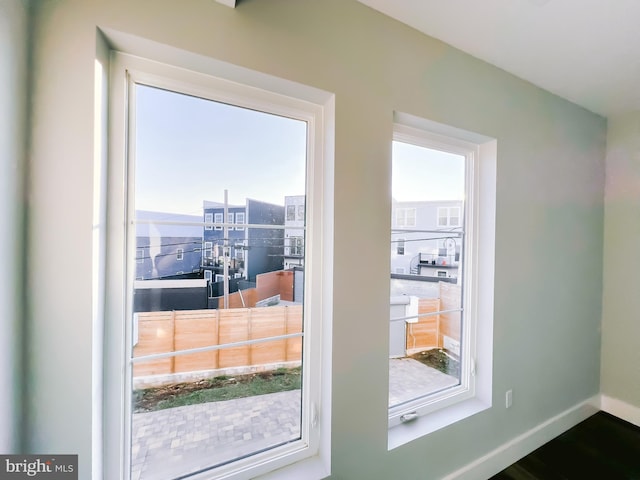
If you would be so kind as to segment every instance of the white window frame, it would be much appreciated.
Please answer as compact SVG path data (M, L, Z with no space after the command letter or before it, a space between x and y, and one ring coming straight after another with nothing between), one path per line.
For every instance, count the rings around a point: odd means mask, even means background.
M437 217L437 227L458 227L462 226L460 222L461 212L460 207L454 206L449 207L445 206L446 207L438 207ZM457 210L457 216L458 220L455 224L451 220L452 216L453 217L451 213L453 210ZM441 223L441 219L444 219L444 223Z
M243 212L237 212L236 215L236 225L243 225L246 223L245 220L245 213ZM235 226L236 230L239 231L243 230L246 228L243 226Z
M448 207L438 207L437 216L437 226L440 227L447 227L448 225Z
M209 259L213 259L213 242L211 241L205 241L204 243L204 247L202 251L202 254L203 260Z
M144 248L137 248L136 251L136 263L139 264L143 264L144 262Z
M214 224L222 224L223 222L223 213L220 212L212 214L214 215ZM223 228L222 226L216 225L214 228L214 230L222 230Z
M105 385L104 458L100 461L105 478L129 479L130 461L131 375L125 365L130 355L132 328L132 301L135 249L134 228L126 228L133 220L133 201L127 201L128 192L133 192L132 158L135 153L125 138L135 138L133 112L128 112L128 100L134 101L135 89L129 88L136 82L306 121L308 126L306 235L308 245L305 280L306 298L304 309L302 416L301 427L302 439L279 446L207 471L189 476L189 480L214 479L242 480L267 475L277 470L277 477L283 479L307 478L311 480L330 476L331 384L331 327L333 232L333 138L335 98L332 94L212 60L202 60L174 66L121 53L114 53L111 58L110 101L109 176L107 202L109 206L109 262L106 275L110 293L105 318Z
M397 227L416 227L416 208L408 207L398 207L396 209L395 222ZM411 213L412 222L408 222L409 217L409 213Z
M296 221L297 210L297 206L294 204L290 204L286 205L286 210L285 214L286 216L285 221L289 222L293 222ZM293 213L292 218L289 218L289 213L291 209Z
M209 224L213 223L213 214L211 213L205 213L204 219L205 223L205 224ZM205 225L205 230L212 230L214 226L210 225Z
M404 256L405 255L406 245L406 238L398 238L396 241L396 255L400 256Z
M460 207L456 206L452 206L454 207L449 207L448 214L448 222L450 227L457 227L461 226L460 220L461 216L461 211ZM452 222L452 218L456 217L459 220L455 223ZM457 211L457 215L452 215L452 211Z
M464 317L461 336L469 340L462 343L461 384L389 409L389 426L388 449L396 448L414 439L445 427L491 407L492 397L493 307L494 263L495 254L496 140L488 137L459 129L407 114L395 112L393 140L462 155L466 158L466 191L464 219L465 240L463 265L465 271L458 274L462 279Z

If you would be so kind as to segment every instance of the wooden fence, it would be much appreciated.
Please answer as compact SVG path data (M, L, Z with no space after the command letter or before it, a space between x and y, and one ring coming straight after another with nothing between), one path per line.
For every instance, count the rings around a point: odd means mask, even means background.
M461 328L460 321L461 317L459 312L455 313L439 314L419 318L418 323L407 323L406 350L409 355L431 348L443 348L445 335L459 342ZM418 313L423 314L460 308L461 294L461 289L459 285L443 282L439 282L440 293L437 299L419 299Z
M242 308L138 313L136 317L137 327L137 341L133 352L135 358L155 353L163 353L264 338L274 336L302 332L302 305L293 306L276 306L261 308ZM296 361L301 361L302 338L290 338L243 346L141 362L134 364L133 377L151 375L169 374Z
M140 357L156 353L164 353L252 340L302 332L302 305L254 308L240 308L136 313L137 341L134 347L134 357ZM301 361L302 338L290 338L243 346L140 362L134 365L134 377L171 374L223 369L235 367L248 367L288 362ZM430 348L443 348L445 335L460 342L460 312L426 316L407 326L406 347L408 355ZM440 299L419 299L419 314L430 313L460 308L460 285L440 282ZM291 280L286 278L274 280L274 284Z
M257 302L278 295L282 301L293 301L294 279L294 271L277 271L260 274L256 276L256 287L236 292L229 295L229 308L236 309L236 308L255 307ZM219 308L222 308L223 302L222 297L217 297Z

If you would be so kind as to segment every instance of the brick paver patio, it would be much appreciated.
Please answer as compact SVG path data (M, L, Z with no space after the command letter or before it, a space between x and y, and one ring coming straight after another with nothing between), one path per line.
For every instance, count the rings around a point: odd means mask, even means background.
M133 414L132 427L132 480L169 480L226 462L243 455L248 455L299 438L300 432L300 389L239 399L172 408L153 412ZM396 404L418 395L455 385L458 380L416 361L405 359L390 359L390 404Z

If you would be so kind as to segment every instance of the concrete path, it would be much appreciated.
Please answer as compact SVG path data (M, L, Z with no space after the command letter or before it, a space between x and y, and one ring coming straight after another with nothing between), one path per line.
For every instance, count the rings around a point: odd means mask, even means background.
M132 425L132 480L168 480L227 462L240 456L247 455L300 438L300 389L239 399L179 407L152 412L134 414ZM417 396L457 384L458 380L410 359L390 359L390 388L389 400L392 406Z

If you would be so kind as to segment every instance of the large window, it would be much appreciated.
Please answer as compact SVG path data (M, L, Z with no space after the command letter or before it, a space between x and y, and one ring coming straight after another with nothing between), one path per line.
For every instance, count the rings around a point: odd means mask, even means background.
M491 321L480 301L480 286L478 279L484 275L492 283L493 265L488 266L485 272L479 272L478 252L480 248L487 251L488 258L493 259L493 236L485 233L491 225L495 201L489 180L487 188L481 181L481 145L458 138L441 135L412 125L395 124L392 154L391 289L390 305L389 384L389 406L390 448L401 444L420 434L426 433L467 415L470 410L436 416L441 412L464 402L477 400L479 388L476 367L480 351L483 361L484 375L480 388L484 393L490 380L490 367L484 363L490 357L491 341L486 341L486 332L491 332ZM486 208L487 222L480 214L480 208ZM474 408L486 408L486 404L478 402ZM409 423L415 426L408 430L400 427ZM482 301L492 305L491 296ZM478 336L479 327L487 330ZM492 294L487 282L485 290Z
M114 238L121 224L127 247L121 250L117 239L112 244L114 292L125 291L123 298L109 307L111 331L107 390L112 402L107 409L111 434L106 469L128 480L250 478L280 468L297 468L301 459L322 464L309 479L325 471L329 443L323 435L329 427L327 360L329 327L324 307L328 291L322 261L330 262L324 193L323 106L171 67L118 54L114 85L127 85L125 90L114 89L113 116L122 119L123 135L114 140L110 182L111 222ZM196 266L186 279L132 282L137 258L135 243L151 233L157 241L149 252L153 271L173 271L170 262L187 259L190 254L181 248L172 256L161 252L187 242L204 246L195 257ZM285 196L304 195L307 207L301 220L298 253L304 256L304 268L297 277L284 271ZM138 219L137 211L165 212L154 220ZM127 265L119 280L116 256L121 251ZM306 293L295 300L291 296L294 281ZM203 213L203 206L216 203L217 213ZM229 213L230 206L244 206L246 213ZM119 211L126 211L126 221L117 217ZM168 220L178 213L181 221Z

